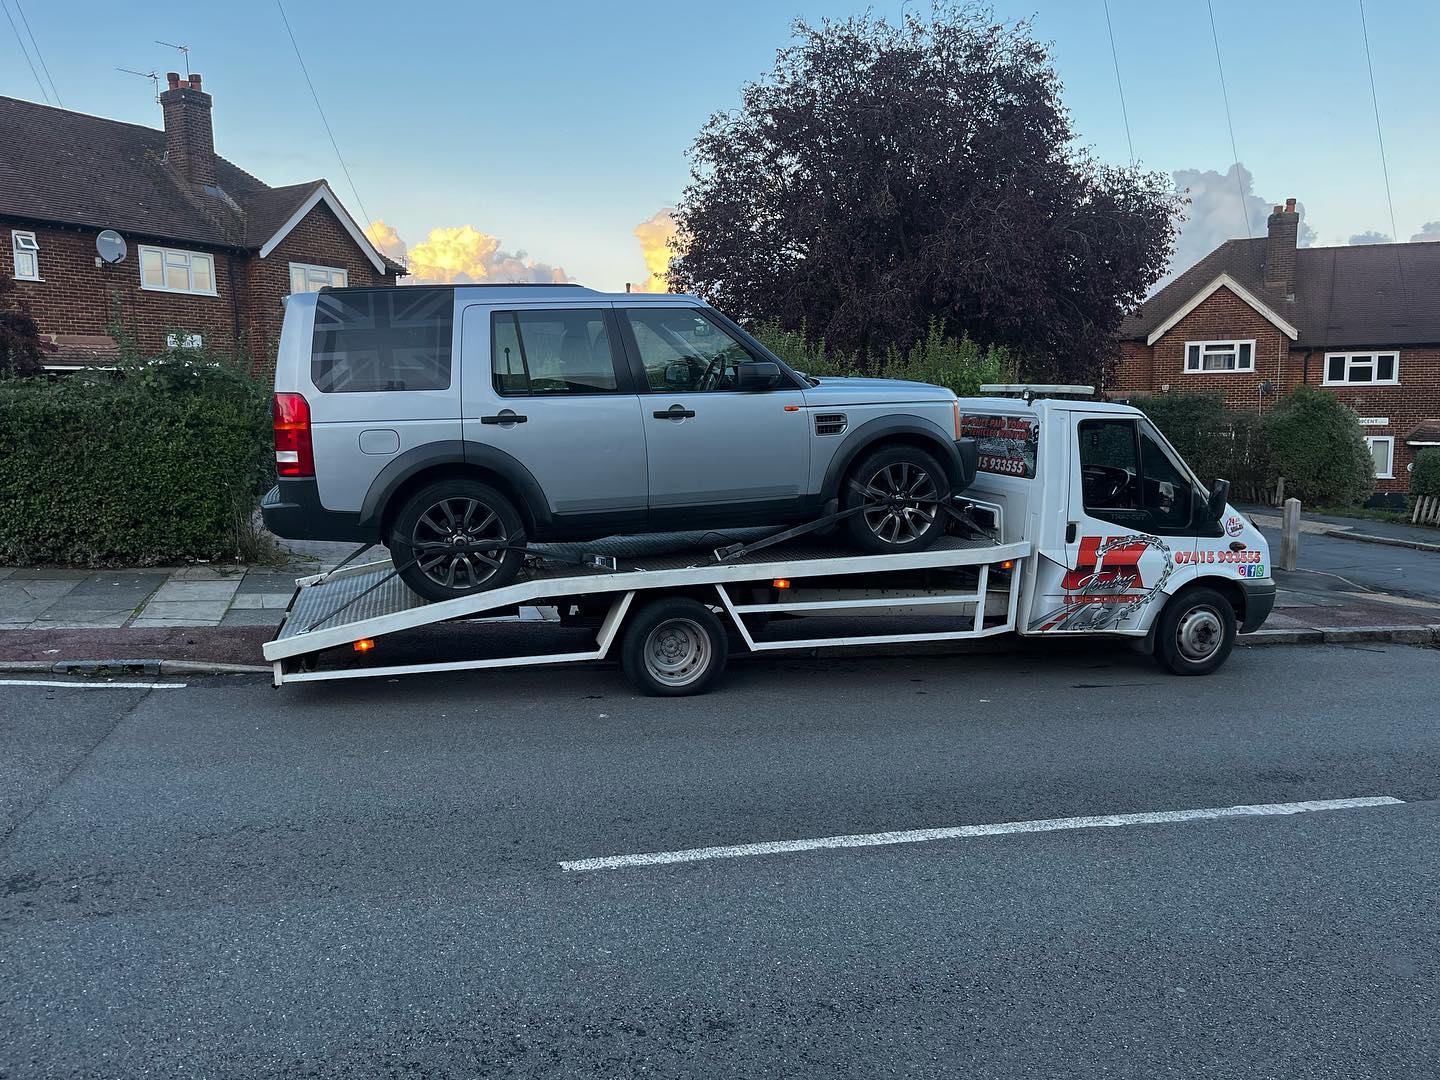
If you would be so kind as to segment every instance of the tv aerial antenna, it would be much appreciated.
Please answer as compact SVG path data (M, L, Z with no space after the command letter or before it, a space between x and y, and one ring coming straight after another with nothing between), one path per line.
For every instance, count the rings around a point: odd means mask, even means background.
M191 75L188 55L189 51L189 46L184 44L173 44L155 39L154 43L173 49L181 53L184 59L187 81Z
M155 99L158 103L159 99L159 76L157 71L153 70L146 72L136 70L117 67L116 70L121 72L130 74L151 80Z

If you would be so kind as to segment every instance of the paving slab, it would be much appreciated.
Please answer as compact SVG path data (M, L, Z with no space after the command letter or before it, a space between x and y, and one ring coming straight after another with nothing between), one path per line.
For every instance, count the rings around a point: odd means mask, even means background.
M169 602L188 602L205 601L228 602L236 593L239 583L238 579L227 580L177 580L172 577L161 586L152 599L150 603Z
M296 578L302 575L290 573L280 573L252 570L245 575L239 587L237 596L254 593L284 593L288 595L294 591Z
M283 609L257 609L233 608L225 614L219 625L223 627L240 626L254 626L277 627L283 619L285 613Z
M18 579L12 577L0 582L0 620L8 623L32 621L41 615L61 598L76 587L79 579L42 579L28 578Z
M206 581L239 579L244 573L246 568L232 565L196 566L176 567L169 575L172 581Z
M187 600L175 601L153 600L145 606L135 620L136 625L143 625L164 619L166 625L181 625L185 620L191 625L206 626L219 624L228 607L228 600Z
M66 629L118 628L124 626L135 614L133 606L118 610L50 609L39 618L33 621L29 626L36 629L49 628Z
M293 595L293 589L285 592L273 592L237 593L230 607L230 611L243 610L285 609Z
M29 568L12 568L9 579L13 581L32 580L77 581L82 580L90 576L94 571L81 568L53 568L49 567Z

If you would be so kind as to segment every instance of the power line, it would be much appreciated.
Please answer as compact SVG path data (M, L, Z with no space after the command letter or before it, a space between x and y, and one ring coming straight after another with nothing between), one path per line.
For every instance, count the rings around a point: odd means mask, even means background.
M17 27L7 4L0 0L0 7L4 8L5 14L17 42L35 79L46 104L51 104L50 96L41 80Z
M309 74L284 10L282 0L275 0L303 74L313 98L327 134L360 210L367 223L373 220L364 206L329 124L319 98Z
M1386 154L1376 92L1364 6L1364 0L1359 0L1358 4L1361 21L1374 113L1385 188L1393 239L1397 244L1400 239L1396 223Z
M42 54L21 4L20 0L14 0L14 4L32 44L36 56L39 60L43 71L58 104L63 108L63 103Z
M1125 96L1118 63L1118 57L1108 4L1108 0L1104 0L1104 8L1113 62L1124 122L1130 161L1133 167L1136 161L1126 105Z
M1210 22L1226 117L1232 149L1232 155L1236 168L1236 179L1240 197L1240 206L1245 227L1247 238L1254 238L1251 229L1240 162L1236 145L1230 108L1223 70L1223 66L1214 19L1212 0L1207 0L1207 7Z

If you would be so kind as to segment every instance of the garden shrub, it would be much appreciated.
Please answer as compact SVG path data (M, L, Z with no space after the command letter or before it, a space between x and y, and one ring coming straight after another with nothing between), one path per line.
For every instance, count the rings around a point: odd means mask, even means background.
M234 366L199 354L175 354L155 360L123 363L121 377L84 372L55 381L0 379L0 560L7 563L152 564L176 560L234 557L260 490L270 482L268 393Z
M1331 393L1302 385L1281 401L1266 420L1274 468L1286 480L1286 493L1310 505L1353 506L1364 500L1374 490L1373 461L1356 414Z
M1130 397L1129 403L1143 411L1175 447L1207 487L1217 478L1229 479L1239 498L1260 498L1260 492L1274 483L1275 475L1271 459L1268 434L1264 419L1255 411L1227 409L1222 394L1214 391Z
M1420 451L1415 459L1410 479L1410 495L1415 496L1440 496L1440 448L1428 448Z

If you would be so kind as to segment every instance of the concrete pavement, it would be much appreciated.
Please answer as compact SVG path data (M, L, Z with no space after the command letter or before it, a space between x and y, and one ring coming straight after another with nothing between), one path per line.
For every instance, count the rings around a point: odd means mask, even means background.
M1177 680L1123 649L1074 649L1065 655L737 664L723 695L674 701L636 698L596 668L477 675L270 690L261 679L204 679L173 690L0 686L0 1076L23 1078L116 1075L291 1077L450 1076L1423 1077L1440 1061L1440 841L1440 733L1433 710L1440 652L1418 648L1243 650L1214 677ZM1276 817L1070 831L569 875L558 863L598 855L935 826L1378 795L1404 805Z

